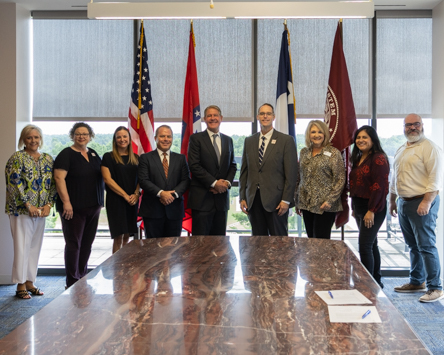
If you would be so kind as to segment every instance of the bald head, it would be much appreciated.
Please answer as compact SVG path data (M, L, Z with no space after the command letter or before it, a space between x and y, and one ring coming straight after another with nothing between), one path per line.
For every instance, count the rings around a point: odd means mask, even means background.
M422 123L422 119L420 115L413 113L411 113L407 115L404 120L404 123L411 123L418 122Z

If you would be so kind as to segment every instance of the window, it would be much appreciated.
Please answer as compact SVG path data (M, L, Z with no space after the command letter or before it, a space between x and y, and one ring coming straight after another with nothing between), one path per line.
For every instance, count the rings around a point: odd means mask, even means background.
M338 21L334 20L310 19L289 20L287 24L291 37L291 52L297 114L301 117L314 117L323 119L333 43ZM355 20L345 19L343 25L344 51L354 98L356 112L359 117L370 117L370 60L370 20ZM258 106L265 102L273 103L276 99L276 93L277 75L282 34L284 27L281 20L259 20L258 25L258 52L257 102Z
M383 17L377 19L377 117L403 117L412 112L427 116L431 116L432 64L432 18L387 18Z
M52 20L33 20L34 42L34 99L33 116L36 120L55 119L59 120L67 118L73 121L94 118L126 117L128 112L131 86L133 75L133 21Z

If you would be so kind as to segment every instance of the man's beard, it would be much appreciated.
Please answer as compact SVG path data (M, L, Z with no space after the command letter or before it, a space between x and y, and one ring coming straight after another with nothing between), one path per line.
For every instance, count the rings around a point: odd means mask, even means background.
M416 135L410 134L413 132L404 132L404 134L406 138L409 143L413 143L417 142L424 137L424 133L423 130L419 131L419 130L416 131L420 134Z

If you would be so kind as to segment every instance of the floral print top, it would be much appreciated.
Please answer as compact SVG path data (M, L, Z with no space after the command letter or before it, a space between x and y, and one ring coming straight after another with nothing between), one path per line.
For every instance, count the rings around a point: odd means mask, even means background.
M5 213L9 215L27 215L28 211L24 204L28 202L35 207L42 207L49 203L53 204L56 196L56 191L55 182L53 176L53 158L48 154L42 152L37 162L27 153L23 149L13 154L6 164L5 172L6 188L6 200Z
M386 200L389 189L389 176L390 168L386 156L382 153L369 154L369 156L359 165L353 166L349 176L350 194L351 197L357 197L367 199L369 200L368 207L369 211L376 213L382 211L386 205Z
M297 208L303 210L322 215L324 211L320 209L321 205L325 202L329 203L331 207L327 212L335 212L342 211L342 206L340 198L342 192L345 184L345 166L340 152L335 148L331 146L325 146L319 154L312 156L312 149L308 148L302 148L300 155L300 180L298 185L296 198L297 204Z

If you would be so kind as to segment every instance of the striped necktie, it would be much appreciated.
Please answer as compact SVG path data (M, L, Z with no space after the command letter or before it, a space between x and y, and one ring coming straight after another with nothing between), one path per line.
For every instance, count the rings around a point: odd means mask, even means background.
M265 146L265 142L266 138L267 137L263 136L261 137L262 141L261 145L259 149L259 164L262 164L264 154Z
M165 174L165 177L168 178L168 161L166 157L167 157L167 153L164 152L163 155L164 157L162 163Z

